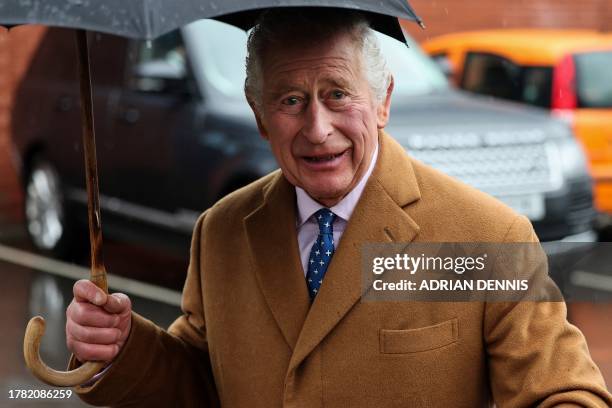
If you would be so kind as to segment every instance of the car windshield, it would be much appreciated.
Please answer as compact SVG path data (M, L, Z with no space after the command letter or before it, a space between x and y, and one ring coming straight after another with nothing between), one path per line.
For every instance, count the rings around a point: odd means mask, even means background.
M185 40L194 58L192 62L196 75L203 75L206 81L218 91L231 98L244 98L243 89L245 77L245 66L247 33L241 29L213 20L200 20L190 24L184 28ZM409 96L425 94L447 89L449 84L443 74L431 59L422 53L418 45L409 39L410 48L396 40L384 35L377 33L382 50L387 59L389 67L395 78L395 84L394 95L399 96Z
M219 92L230 98L244 99L245 63L247 53L246 48L247 35L245 31L231 25L213 20L205 19L191 23L183 28L183 35L187 46L190 50L191 60L195 75L206 81Z
M612 51L602 51L598 52L579 54L575 57L576 65L578 98L580 107L587 108L608 108L612 107L612 76L609 69L612 65Z

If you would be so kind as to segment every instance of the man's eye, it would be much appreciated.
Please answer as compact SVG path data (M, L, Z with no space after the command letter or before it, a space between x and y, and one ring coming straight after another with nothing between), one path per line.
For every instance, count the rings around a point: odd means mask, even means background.
M344 92L337 90L335 91L333 91L331 96L332 96L333 99L338 99L336 100L342 99L347 96L346 95Z
M299 98L295 97L288 97L283 100L282 103L286 105L293 106L297 105L300 101Z

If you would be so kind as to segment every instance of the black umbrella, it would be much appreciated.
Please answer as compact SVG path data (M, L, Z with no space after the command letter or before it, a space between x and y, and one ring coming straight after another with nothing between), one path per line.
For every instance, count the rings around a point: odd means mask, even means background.
M139 39L152 39L193 21L204 18L214 18L247 29L253 27L258 16L265 9L287 7L331 7L358 10L367 15L373 28L401 41L405 41L398 19L402 18L415 21L424 27L406 0L389 0L376 2L368 0L180 0L175 2L159 0L5 0L0 3L0 24L8 27L24 24L41 24L60 27L77 28L76 35L80 83L84 155L88 198L88 211L91 257L91 271L90 280L107 293L106 273L102 257L102 240L94 130L92 94L86 29ZM24 340L24 355L26 363L35 376L46 383L56 386L73 386L85 383L103 367L103 362L87 362L77 369L67 372L53 370L41 361L39 350L40 342L44 332L44 319L38 315L28 322Z
M359 10L370 16L373 28L383 33L403 41L404 38L397 18L413 20L422 25L421 20L416 15L406 0L387 0L383 1L363 0L186 0L173 1L153 0L6 0L0 3L0 23L7 25L30 24L40 24L102 32L138 39L152 39L196 20L204 18L214 18L247 29L252 27L258 14L264 9L284 7L332 7Z

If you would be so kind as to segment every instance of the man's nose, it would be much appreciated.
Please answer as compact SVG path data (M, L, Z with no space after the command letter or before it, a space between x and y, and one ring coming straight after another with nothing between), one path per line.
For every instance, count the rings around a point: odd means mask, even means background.
M305 121L302 131L303 135L313 144L320 144L324 143L328 136L332 135L333 129L331 116L324 104L319 99L313 99L307 106L304 119Z

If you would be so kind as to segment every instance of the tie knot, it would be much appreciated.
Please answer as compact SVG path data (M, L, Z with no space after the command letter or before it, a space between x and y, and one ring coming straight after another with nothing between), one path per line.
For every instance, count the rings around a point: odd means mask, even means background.
M330 209L326 208L322 208L314 214L319 226L320 232L322 234L333 234L333 223L336 217L336 216Z

